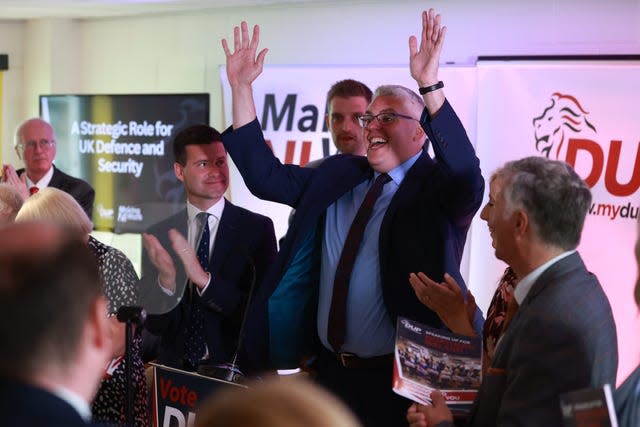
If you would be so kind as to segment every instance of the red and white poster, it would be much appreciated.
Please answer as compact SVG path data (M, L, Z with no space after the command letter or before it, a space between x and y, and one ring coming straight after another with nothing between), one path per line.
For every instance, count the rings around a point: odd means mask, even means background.
M494 170L509 160L535 155L566 161L574 166L579 175L592 187L593 203L588 214L579 250L589 270L597 275L611 303L617 327L619 348L618 382L622 381L637 364L640 351L638 310L632 296L637 274L634 250L637 217L640 204L638 189L640 185L640 122L637 118L637 101L640 94L640 62L620 61L571 62L567 61L496 62L488 61L478 63L478 122L476 146L488 188L488 179ZM481 307L486 307L505 266L495 259L486 224L477 217L470 236L470 257L469 284L473 290L487 289L478 296Z

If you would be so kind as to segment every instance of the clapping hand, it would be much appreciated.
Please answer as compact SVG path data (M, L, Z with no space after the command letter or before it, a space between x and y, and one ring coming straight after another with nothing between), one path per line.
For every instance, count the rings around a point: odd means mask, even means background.
M12 165L8 164L2 166L2 173L1 182L8 184L15 188L25 201L30 195L29 190L27 186L26 179L26 172L19 177L15 169Z
M435 282L423 273L410 273L409 281L418 299L426 306L437 314L448 328L452 331L459 334L471 336L476 335L473 325L473 319L475 315L476 307L475 300L472 294L468 290L466 302L459 286L453 277L445 273L444 278L444 282L440 283Z

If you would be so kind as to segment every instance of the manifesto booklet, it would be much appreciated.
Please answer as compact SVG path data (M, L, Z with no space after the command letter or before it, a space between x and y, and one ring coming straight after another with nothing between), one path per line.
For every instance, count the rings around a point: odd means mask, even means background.
M560 395L560 403L565 427L618 427L611 389L611 387L608 383L603 386L598 388L587 388L566 393Z
M480 337L471 337L455 334L445 330L436 329L405 318L399 317L397 325L393 385L393 390L397 393L419 403L430 404L430 395L433 390L439 390L454 413L468 411L476 396L482 379L482 345Z

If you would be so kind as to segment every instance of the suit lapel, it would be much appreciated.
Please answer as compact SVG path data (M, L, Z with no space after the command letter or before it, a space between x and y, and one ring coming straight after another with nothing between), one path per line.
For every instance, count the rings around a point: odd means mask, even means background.
M392 198L388 207L384 215L380 231L380 241L384 242L389 238L390 224L393 224L393 218L396 212L406 203L414 199L418 193L417 187L422 185L435 170L435 163L424 150L421 155L407 172L403 181Z
M49 186L62 189L62 187L64 183L63 177L60 171L54 166L53 167L53 172L52 177L49 183Z
M578 252L574 252L554 264L549 268L543 272L541 276L536 281L525 298L521 306L526 306L538 295L555 282L562 276L570 273L584 265Z
M508 349L510 345L510 337L514 334L518 334L517 330L519 324L519 320L522 316L526 316L527 306L531 304L533 300L550 286L553 286L562 276L570 273L584 265L578 252L576 252L562 259L543 272L533 285L510 322L509 327L503 336L494 356L492 366L501 367L504 363L502 360L502 354L508 354Z
M237 222L237 209L232 203L225 199L225 206L220 219L214 243L213 251L210 261L210 271L215 272L220 271L223 261L231 250L233 242L237 242L239 235L239 226Z

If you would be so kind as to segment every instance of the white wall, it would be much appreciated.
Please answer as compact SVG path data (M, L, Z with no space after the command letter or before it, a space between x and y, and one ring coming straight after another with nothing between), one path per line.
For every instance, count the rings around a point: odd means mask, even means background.
M223 123L220 85L216 76L216 68L225 62L219 39L231 35L232 27L242 19L262 25L262 45L270 49L267 59L268 64L385 65L402 65L407 63L407 37L420 31L419 10L431 5L440 12L449 30L442 62L472 63L478 55L629 54L640 52L640 0L541 0L534 2L503 0L476 1L472 0L426 2L420 1L360 1L245 8L228 8L194 13L80 21L70 20L0 21L0 52L9 54L10 69L5 76L2 158L6 161L16 161L9 144L11 133L21 118L38 115L37 96L44 93L133 93L206 91L212 94L212 124L219 127Z
M21 65L14 70L14 64L22 64L23 60L25 36L26 28L23 22L0 21L0 53L8 54L9 58L9 70L3 72L3 84L2 109L3 113L2 118L2 132L0 132L0 140L2 148L0 152L0 163L13 160L12 151L13 139L12 135L14 126L21 118L23 114L22 105L24 78Z

